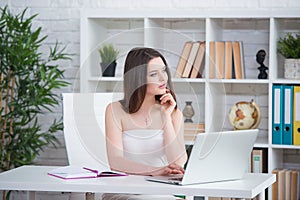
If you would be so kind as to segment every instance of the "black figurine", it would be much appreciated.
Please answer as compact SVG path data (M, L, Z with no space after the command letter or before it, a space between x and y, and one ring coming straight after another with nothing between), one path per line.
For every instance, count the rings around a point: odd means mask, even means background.
M259 72L258 79L266 79L268 78L268 74L267 74L266 70L268 70L268 67L263 64L265 63L263 63L265 59L266 54L265 50L262 49L258 51L256 55L256 60L258 64L259 62L260 66L261 67L258 67Z

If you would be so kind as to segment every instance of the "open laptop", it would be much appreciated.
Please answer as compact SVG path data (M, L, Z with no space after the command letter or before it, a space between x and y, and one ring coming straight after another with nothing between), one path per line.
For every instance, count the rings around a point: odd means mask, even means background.
M196 139L188 161L184 175L180 174L165 176L152 176L146 177L146 180L151 181L173 184L182 185L204 183L220 181L224 181L241 179L246 172L248 172L250 155L258 133L258 129L251 129L249 130L242 130L206 133L201 133L196 136Z

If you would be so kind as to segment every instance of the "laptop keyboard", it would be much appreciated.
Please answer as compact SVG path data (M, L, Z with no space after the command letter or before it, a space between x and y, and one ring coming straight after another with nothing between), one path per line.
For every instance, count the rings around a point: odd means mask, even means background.
M173 177L168 179L169 180L178 181L182 181L182 178L184 177Z

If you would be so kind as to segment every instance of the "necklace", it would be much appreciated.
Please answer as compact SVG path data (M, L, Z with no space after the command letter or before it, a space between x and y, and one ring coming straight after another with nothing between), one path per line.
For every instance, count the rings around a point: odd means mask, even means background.
M149 114L146 118L145 116L145 122L146 126L149 126L152 122L152 120Z

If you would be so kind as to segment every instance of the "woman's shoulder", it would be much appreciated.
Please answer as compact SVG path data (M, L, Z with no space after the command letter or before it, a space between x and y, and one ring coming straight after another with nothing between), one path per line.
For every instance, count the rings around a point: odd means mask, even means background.
M120 102L118 101L114 101L116 102L112 102L107 105L106 110L109 111L120 111L118 112L124 111L124 110Z
M121 122L124 117L125 115L126 117L126 113L123 108L120 102L116 101L117 102L112 102L107 105L106 110L106 114L105 114L107 119L113 118L115 122L116 121Z

